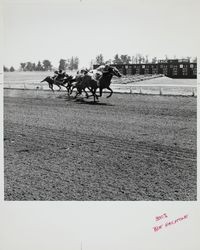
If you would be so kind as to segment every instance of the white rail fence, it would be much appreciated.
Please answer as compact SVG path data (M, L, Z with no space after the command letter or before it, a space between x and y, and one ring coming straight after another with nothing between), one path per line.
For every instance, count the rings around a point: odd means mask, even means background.
M119 93L139 94L144 95L171 95L192 96L197 96L197 86L194 84L187 83L182 84L175 82L171 79L167 79L165 82L163 75L147 75L145 76L138 75L130 77L125 77L121 80L117 78L113 79L111 86L114 92ZM36 90L37 92L42 91L51 91L49 88L47 83L43 83L39 80L27 80L11 81L7 81L3 84L5 89L11 89L32 90ZM54 86L55 91L59 90L58 86ZM61 92L66 92L66 89L62 88ZM110 92L105 89L103 92ZM155 83L156 80L156 85Z

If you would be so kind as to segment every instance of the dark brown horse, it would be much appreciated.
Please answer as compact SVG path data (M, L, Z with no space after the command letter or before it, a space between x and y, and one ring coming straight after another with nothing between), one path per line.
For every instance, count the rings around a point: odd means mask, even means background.
M99 80L98 84L100 92L99 98L100 96L101 98L103 91L103 89L107 89L110 90L111 93L107 96L107 98L111 97L112 93L113 95L113 90L110 88L111 80L113 76L121 77L122 76L119 71L115 67L109 66L106 71L107 72L103 72L103 73Z
M49 88L54 92L53 86L56 85L58 88L59 86L59 90L61 90L61 87L63 87L67 89L67 90L69 94L72 84L73 80L74 82L73 76L68 76L68 75L62 80L56 80L52 77L48 76L40 82L45 82L45 81L49 84Z
M76 94L74 98L78 97L77 96L82 94L83 91L86 95L86 98L90 97L86 91L86 87L92 94L93 97L94 95L94 90L96 90L97 86L97 82L88 75L89 70L85 69L87 70L82 70L77 72L77 74L68 85L69 87L70 85L70 94L72 94L73 90L76 89ZM98 99L97 95L96 98Z
M80 82L77 87L77 89L80 93L83 89L84 91L87 87L92 93L93 98L94 96L94 103L96 98L97 100L99 96L100 97L101 97L103 92L103 89L109 89L111 93L106 97L109 98L113 94L113 90L110 88L111 80L113 76L121 77L122 76L118 70L114 67L110 66L108 66L105 72L104 70L100 78L96 80L94 76L93 78L89 73L82 77L81 81ZM98 96L96 95L96 91L99 87L100 93L100 95Z
M85 92L86 96L86 98L90 97L86 91L86 88L91 92L93 97L94 97L94 103L96 98L97 100L98 98L98 96L96 94L96 89L98 88L97 81L91 77L92 76L85 74L87 75L82 76L78 76L77 79L76 85L72 88L76 88L77 90L76 96L74 97L76 97L80 94L83 92L81 91Z

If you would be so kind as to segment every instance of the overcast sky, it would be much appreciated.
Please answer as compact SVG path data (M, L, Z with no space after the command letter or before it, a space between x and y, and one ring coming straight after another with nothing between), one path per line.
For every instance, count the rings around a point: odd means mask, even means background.
M95 58L97 54L102 53L105 60L112 59L116 53L123 54L134 55L138 53L152 57L164 58L166 54L172 58L176 55L177 57L196 56L197 54L196 50L200 40L197 36L196 24L198 15L199 1L193 0L169 0L165 1L157 0L94 0L48 0L23 0L6 0L4 6L4 64L9 67L12 65L18 69L20 62L36 62L39 60L49 59L56 68L60 58L68 58L72 56L78 56L80 60L80 66L88 66L90 61Z

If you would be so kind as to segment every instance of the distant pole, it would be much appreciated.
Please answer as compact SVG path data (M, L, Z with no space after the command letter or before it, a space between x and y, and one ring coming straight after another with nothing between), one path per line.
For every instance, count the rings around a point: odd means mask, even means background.
M38 93L39 87L37 85L36 90L36 98L38 98Z
M192 95L194 98L195 94L195 91L193 90Z

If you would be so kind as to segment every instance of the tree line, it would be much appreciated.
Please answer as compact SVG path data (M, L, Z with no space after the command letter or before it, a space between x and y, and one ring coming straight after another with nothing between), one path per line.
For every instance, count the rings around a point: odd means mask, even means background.
M9 68L5 66L3 66L3 71L6 72L14 72L15 70L13 66L12 66Z
M79 58L77 57L72 57L69 59L60 59L59 64L59 65L58 69L60 70L64 70L64 71L68 69L69 70L77 70L78 68L79 62Z
M51 71L53 70L53 66L50 60L46 59L41 62L40 60L36 65L36 63L28 62L24 62L20 63L20 71ZM58 67L59 70L77 70L78 68L79 62L79 58L77 57L72 57L68 59L60 59ZM4 72L11 72L15 71L14 67L12 66L9 68L5 66L3 68Z
M114 55L114 58L105 60L103 55L101 54L97 55L95 59L91 60L90 64L90 68L92 68L94 64L100 65L105 63L118 64L139 64L158 63L159 59L156 57L154 57L150 59L148 55L143 55L139 53L133 56L130 56L126 54L119 55L119 54ZM34 63L30 62L20 63L20 71L49 71L53 70L53 66L51 62L46 59L41 62L39 60L38 63ZM77 70L79 65L79 58L77 57L72 57L68 59L60 59L59 62L58 69L64 70ZM14 67L12 66L9 68L5 66L3 67L4 72L11 72L15 71ZM184 58L188 60L191 62L196 62L197 64L197 57L193 58L189 57ZM164 60L165 60L169 59L167 55L165 55ZM175 56L174 59L176 59Z
M139 64L158 63L159 59L156 57L154 57L150 59L148 55L145 55L145 56L139 53L133 56L130 56L126 54L121 54L123 55L116 54L113 59L110 59L104 60L104 58L102 54L97 55L95 59L91 61L91 65L95 64L100 65L104 63L119 64ZM183 59L185 59L189 60L191 62L197 62L197 57L191 58L192 57L187 57ZM165 55L164 60L168 60L169 59L167 55ZM176 59L175 55L174 58L175 59Z

